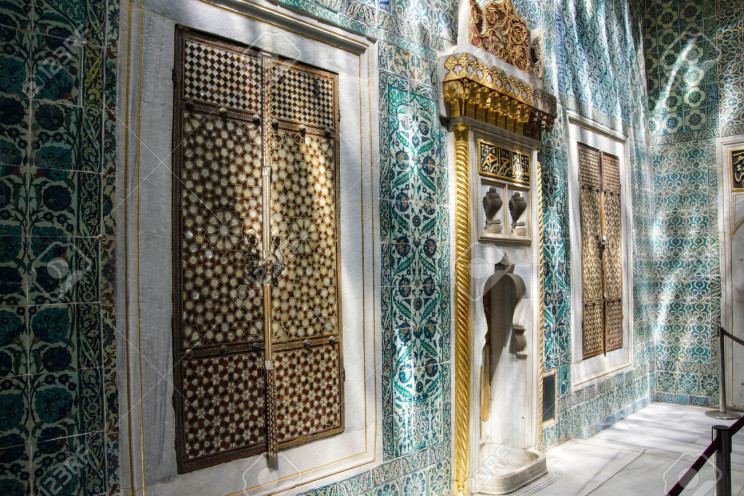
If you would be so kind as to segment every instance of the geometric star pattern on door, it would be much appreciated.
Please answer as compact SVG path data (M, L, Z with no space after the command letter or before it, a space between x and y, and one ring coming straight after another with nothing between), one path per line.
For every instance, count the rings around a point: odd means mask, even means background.
M240 458L291 446L343 431L343 375L339 307L337 181L337 76L186 30L178 30L175 115L174 218L174 311L174 362L177 460L180 473Z

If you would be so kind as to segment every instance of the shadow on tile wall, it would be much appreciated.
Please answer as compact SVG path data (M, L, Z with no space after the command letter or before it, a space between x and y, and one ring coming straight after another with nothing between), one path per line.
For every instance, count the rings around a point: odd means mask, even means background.
M642 54L642 11L617 0L594 2L592 12L582 0L515 1L517 9L533 28L545 30L546 84L553 93L560 93L561 111L554 133L545 136L540 159L544 168L546 284L546 367L560 369L559 423L544 432L542 444L547 447L570 437L590 435L650 401L653 384L650 368L653 311L651 226L653 219L653 182L648 163L646 139L646 85ZM380 37L380 218L382 245L383 414L384 418L383 447L385 463L372 471L307 493L312 495L361 494L450 494L450 314L448 233L438 226L447 226L447 163L445 155L446 130L440 127L436 114L435 51L455 38L455 2L419 11L419 2L360 4L349 0L315 3L292 0L282 2L350 28ZM625 133L631 138L633 199L639 207L633 220L636 231L634 251L634 339L636 366L629 372L576 392L571 391L569 236L568 231L566 109L573 110ZM428 16L438 12L448 12L444 25L440 14L432 22ZM370 13L362 19L356 12Z
M545 367L559 369L558 423L543 432L543 448L572 437L587 437L650 401L656 389L658 398L705 404L717 397L717 384L709 379L716 359L709 346L718 293L716 211L706 212L707 197L716 187L710 138L731 131L742 113L741 81L728 76L741 73L741 30L727 25L739 0L718 0L694 9L699 2L649 3L648 7L622 0L515 0L515 7L531 26L545 32L546 86L559 96L559 117L539 156L544 170ZM118 2L0 0L0 33L4 41L0 62L0 277L0 494L37 494L63 462L78 453L69 494L117 493L118 419L113 314L113 194L115 81L118 31ZM450 494L451 341L446 136L437 116L436 50L448 46L456 37L457 1L364 0L279 0L285 4L342 27L379 38L380 194L383 371L383 464L364 474L308 492L313 495ZM571 386L570 240L568 221L566 110L572 110L628 135L631 144L634 245L634 370L575 392ZM706 34L698 53L706 71L672 70L692 32ZM701 262L697 273L680 274L678 251ZM676 340L700 334L701 347L680 350ZM670 320L657 323L657 301ZM685 199L669 205L670 197Z
M656 399L670 402L707 406L717 403L719 394L717 374L719 360L716 342L716 329L720 322L721 283L718 228L718 173L715 139L744 133L744 82L742 75L744 56L744 5L738 0L715 0L676 2L649 0L646 7L645 20L646 68L648 78L651 143L650 149L656 194L654 228L654 267L653 290L658 301L658 319L654 327L656 339Z
M546 87L559 97L559 114L553 131L542 139L544 144L539 156L543 168L544 260L545 291L544 298L544 368L558 370L557 423L543 430L541 445L546 448L573 437L586 438L651 402L653 389L652 360L653 347L652 326L655 308L652 286L652 262L651 229L653 217L653 181L648 165L646 134L646 85L643 56L643 10L634 2L611 0L592 2L581 0L548 0L537 2L515 1L518 12L527 18L531 29L540 28L544 31L546 62ZM634 368L579 390L572 389L571 282L568 188L568 109L624 134L629 139L633 212L633 314L630 319L633 336Z
M114 221L111 208L114 192L116 73L118 34L118 0L101 1L0 0L0 161L0 407L0 495L14 495L63 493L93 495L118 493L118 410L115 335L109 322L113 320L114 248Z

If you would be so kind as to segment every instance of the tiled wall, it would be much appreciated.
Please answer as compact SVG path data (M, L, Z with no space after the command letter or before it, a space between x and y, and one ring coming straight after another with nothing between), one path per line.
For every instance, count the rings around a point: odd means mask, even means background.
M672 169L672 150L704 162L711 147L694 145L700 131L721 133L740 116L742 96L733 89L741 58L740 30L723 29L737 0L703 6L698 23L705 30L714 21L716 50L723 49L714 78L699 86L706 95L706 112L676 111L680 124L663 122L656 112L662 80L656 37L667 36L647 15L646 39L642 39L643 10L624 0L516 0L515 6L531 27L545 30L546 87L559 96L559 117L540 154L544 172L545 367L559 369L558 423L544 431L542 445L550 446L569 437L589 435L649 401L655 387L664 393L661 371L673 372L675 393L683 375L677 363L694 363L706 354L689 352L664 355L663 338L655 349L654 335L671 338L677 328L693 334L698 314L709 333L717 275L711 271L671 282L673 298L665 300L662 262L681 249L679 243L714 245L715 221L687 215L697 196L685 194L686 210L663 206L671 186L663 171ZM104 324L112 317L113 243L112 205L117 2L0 0L4 52L0 56L0 162L2 167L0 205L0 369L4 380L0 400L0 494L28 494L79 446L87 447L86 461L77 464L76 494L116 493L117 447L115 370L112 328ZM456 1L280 0L283 4L379 40L380 147L380 207L383 357L383 465L365 473L307 494L448 494L450 482L450 300L446 136L437 116L434 52L456 38ZM566 110L572 110L625 133L631 140L634 245L633 370L574 393L571 388L571 329ZM32 281L37 258L56 241L66 248L58 254L85 271L59 303L52 304ZM65 60L60 71L41 71L40 93L29 98L22 83L50 61L50 55ZM643 43L652 48L649 64L653 169L646 142L647 111ZM681 183L710 187L711 174L691 165L684 170L673 169ZM56 51L74 26L85 26L85 44L72 44L71 56ZM692 313L685 302L700 284L708 291L711 305ZM668 246L654 241L662 220L669 232L688 222L684 236L670 237ZM685 322L656 323L657 298L669 315L675 314ZM651 5L652 19L664 9ZM654 367L659 367L659 386L655 386ZM699 95L685 105L699 103Z
M524 0L514 2L518 12L526 18L531 28L543 28L545 39L547 88L559 96L559 115L553 131L543 139L544 145L539 157L543 170L543 179L545 310L544 366L546 370L557 369L557 423L544 429L541 444L546 448L573 437L588 437L651 401L653 382L650 372L652 347L651 327L654 314L654 297L651 285L652 266L651 229L653 214L653 182L648 163L645 133L646 111L645 78L642 55L642 11L631 2L620 0L591 1L587 0L546 0L538 3ZM623 133L629 138L632 203L634 207L632 219L633 287L633 315L629 316L634 356L632 369L579 390L572 390L571 365L572 361L571 294L570 238L568 192L569 178L567 109Z
M441 0L433 2L386 1L358 3L352 0L334 0L313 2L290 0L283 3L361 33L378 37L380 136L380 184L375 186L380 198L382 342L383 464L369 472L310 492L314 495L388 495L449 494L451 478L450 312L448 186L446 163L446 135L440 124L437 101L435 50L455 39L457 1Z
M560 95L560 115L554 132L546 137L540 159L544 169L545 227L546 323L545 368L559 368L558 424L545 430L542 443L546 447L573 436L588 436L650 401L653 382L649 373L653 314L651 228L653 216L653 182L648 165L645 137L646 109L645 78L642 55L642 11L630 9L622 0L589 3L582 0L515 1L517 9L531 27L545 30L546 88ZM449 263L447 223L447 176L444 135L436 117L433 52L426 47L439 48L454 34L454 25L433 30L444 38L434 42L411 24L401 23L405 31L389 29L387 13L416 11L418 2L402 8L380 2L376 26L371 24L359 30L385 39L380 45L380 219L382 242L382 286L384 464L370 472L307 494L419 494L408 486L428 479L430 494L442 494L449 489L449 457L432 455L450 452L450 327ZM566 108L624 132L631 140L633 199L638 208L634 220L634 308L633 323L635 363L633 370L573 393L571 387L569 234L568 230ZM343 2L333 16L315 4L302 4L307 11L348 25L349 6L360 7L354 2Z
M703 405L715 404L718 400L716 328L720 321L720 303L721 291L718 227L718 169L715 138L744 133L744 6L740 0L671 1L649 0L646 7L645 32L651 139L650 153L653 166L656 194L654 231L654 292L658 301L657 321L654 330L656 341L656 400Z
M118 0L91 2L80 0L2 0L0 4L0 257L0 494L16 496L31 494L106 494L118 492L118 416L115 336L107 321L113 319L114 258L112 205L114 181L115 86L118 32Z

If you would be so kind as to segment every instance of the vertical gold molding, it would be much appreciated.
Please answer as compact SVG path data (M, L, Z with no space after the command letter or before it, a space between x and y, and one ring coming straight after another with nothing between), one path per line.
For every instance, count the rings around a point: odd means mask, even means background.
M453 483L454 494L458 496L466 496L469 467L470 393L470 366L471 358L470 345L471 311L470 289L471 285L470 270L471 226L471 189L469 155L469 126L462 124L454 124L455 152L455 230L456 234L454 310L455 318L455 409Z
M544 271L543 230L543 203L541 163L536 160L536 178L535 183L537 202L538 228L537 240L538 244L539 297L539 302L538 309L539 313L538 320L539 326L537 330L539 347L538 390L539 399L537 413L538 425L536 445L540 446L542 441L544 393L543 386L544 362Z

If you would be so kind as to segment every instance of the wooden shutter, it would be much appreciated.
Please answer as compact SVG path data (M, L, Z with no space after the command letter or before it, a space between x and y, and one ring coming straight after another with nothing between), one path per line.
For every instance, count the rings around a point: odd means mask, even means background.
M280 449L343 430L343 389L340 320L340 292L338 272L338 232L337 157L335 130L337 119L337 80L335 75L308 67L272 59L270 81L272 126L271 133L272 180L271 185L271 240L284 266L284 271L271 290L271 339L276 378L276 441Z
M601 156L598 150L579 144L579 168L581 219L583 302L583 357L587 358L604 352L604 336L602 272L599 243L602 233L601 194Z
M610 351L621 348L623 343L622 302L622 271L623 263L621 227L620 171L618 158L603 152L602 157L603 187L605 248L603 259L603 267L605 294L605 351Z
M174 252L174 397L178 470L185 472L295 444L343 430L341 347L337 265L337 145L332 131L338 127L337 81L334 75L279 61L267 54L178 28L176 42L173 196ZM271 80L276 66L322 75L322 86ZM320 102L330 101L322 120L318 120Z
M580 143L578 147L580 193L582 256L581 260L583 289L582 299L583 305L582 337L583 359L620 348L623 344L622 309L622 257L620 175L618 158Z

